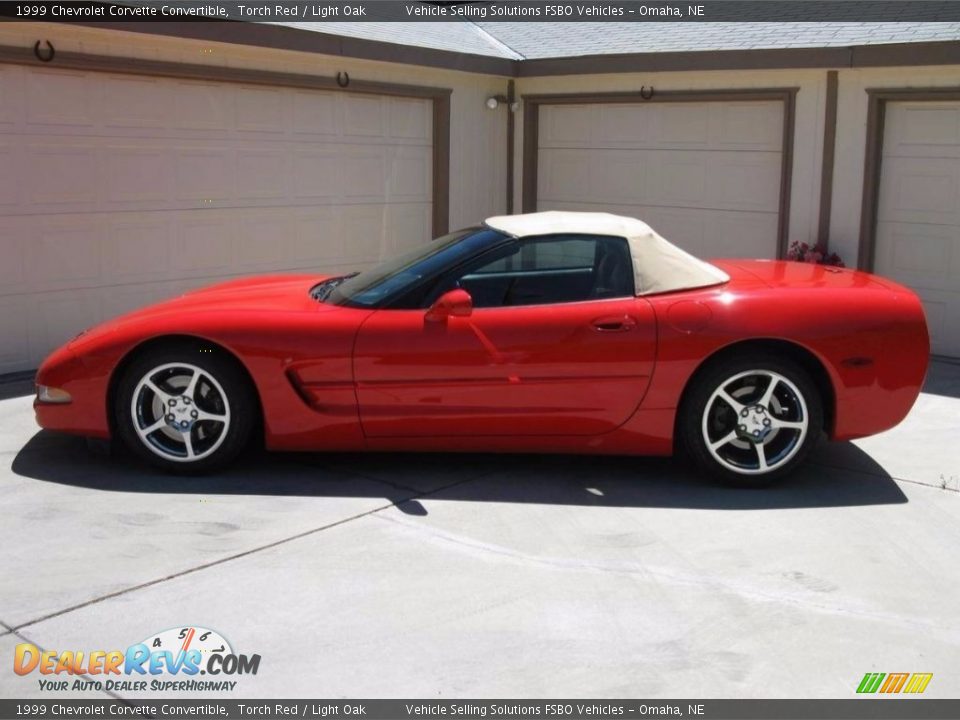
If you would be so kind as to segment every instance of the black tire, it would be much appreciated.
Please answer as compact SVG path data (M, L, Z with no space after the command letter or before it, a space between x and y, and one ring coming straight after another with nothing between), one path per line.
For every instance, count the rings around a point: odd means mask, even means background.
M173 474L192 475L208 473L228 465L248 445L260 414L259 404L248 377L235 359L221 350L199 343L180 343L143 352L126 367L118 382L114 409L117 433L129 450L140 459ZM164 425L145 437L139 431L161 421L156 409L161 406L164 414L168 412L167 403L161 398L169 398L179 405L164 415ZM196 398L186 396L192 374L197 374ZM148 375L161 394L140 385ZM179 427L180 422L188 423L184 430ZM167 418L175 419L173 423L166 422Z
M731 355L710 363L695 375L679 411L678 428L680 447L698 469L728 484L740 487L764 487L792 472L804 462L821 437L823 429L823 400L815 383L803 367L787 357L767 352ZM780 377L766 406L761 403L767 386L762 381ZM720 387L741 407L738 411L728 400L716 396ZM805 429L777 425L782 422L797 426L807 423ZM708 439L713 441L714 449L709 446Z

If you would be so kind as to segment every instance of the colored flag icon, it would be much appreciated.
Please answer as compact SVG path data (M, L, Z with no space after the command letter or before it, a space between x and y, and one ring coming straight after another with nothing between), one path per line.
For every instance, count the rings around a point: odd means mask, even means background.
M872 694L876 693L887 694L907 693L914 694L923 693L933 676L933 673L871 673L867 672L856 689L857 694Z

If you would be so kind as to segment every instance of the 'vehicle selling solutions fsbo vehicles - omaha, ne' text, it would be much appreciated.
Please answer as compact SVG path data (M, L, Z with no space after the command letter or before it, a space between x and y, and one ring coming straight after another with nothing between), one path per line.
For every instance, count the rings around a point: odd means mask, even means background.
M548 212L489 218L483 226L457 231L361 273L343 276L283 275L238 279L191 292L90 328L53 353L38 370L35 409L41 427L104 439L120 438L135 454L172 472L202 472L224 466L260 433L268 450L361 450L559 452L687 456L699 467L725 480L758 485L789 472L806 457L823 434L839 441L879 433L902 421L919 394L929 359L929 340L921 303L911 289L863 272L796 262L728 260L704 262L680 250L639 220L599 213Z

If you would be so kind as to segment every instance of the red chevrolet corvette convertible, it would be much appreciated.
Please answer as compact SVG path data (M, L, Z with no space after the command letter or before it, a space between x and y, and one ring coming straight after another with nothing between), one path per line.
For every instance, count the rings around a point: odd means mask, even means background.
M260 436L271 451L362 450L540 452L654 455L684 454L702 469L729 481L757 485L791 471L808 455L822 434L838 441L879 433L901 422L917 398L928 365L929 341L921 303L911 290L868 273L800 263L734 260L704 262L675 247L639 220L598 213L550 212L490 218L484 225L452 233L364 272L341 276L291 275L245 278L216 285L137 311L85 331L47 358L37 374L36 416L41 427L101 438L119 438L137 455L172 472L201 472L224 466Z

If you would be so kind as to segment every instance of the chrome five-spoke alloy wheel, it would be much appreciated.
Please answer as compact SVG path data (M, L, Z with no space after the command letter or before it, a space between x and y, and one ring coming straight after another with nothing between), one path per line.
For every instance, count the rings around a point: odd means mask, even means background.
M701 429L706 448L714 460L729 471L746 475L760 475L772 472L786 465L797 453L803 445L809 429L809 414L803 394L794 382L778 372L757 369L737 373L722 381L708 398L703 411Z
M217 379L209 372L193 364L178 362L159 365L146 372L135 386L130 405L130 413L134 430L145 447L164 460L183 463L197 462L215 453L228 435L231 422L231 410L227 394Z

